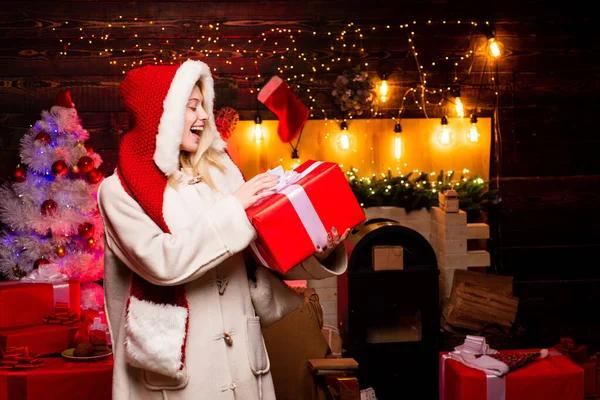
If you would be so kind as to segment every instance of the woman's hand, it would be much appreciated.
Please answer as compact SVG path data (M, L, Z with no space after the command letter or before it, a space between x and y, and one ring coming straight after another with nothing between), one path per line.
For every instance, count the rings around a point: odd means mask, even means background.
M315 257L321 262L331 254L337 245L344 241L348 236L351 230L348 228L340 238L336 228L332 226L332 232L327 234L327 240L328 242L326 247L324 248L317 247L317 251Z
M233 194L233 195L240 203L245 210L252 206L258 201L274 194L275 192L266 189L274 187L278 182L278 178L267 174L268 173L262 173L257 175L240 186Z

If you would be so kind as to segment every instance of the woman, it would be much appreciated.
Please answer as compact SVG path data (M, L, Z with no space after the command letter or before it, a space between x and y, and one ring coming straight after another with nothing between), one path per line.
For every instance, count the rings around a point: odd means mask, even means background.
M257 236L246 216L245 209L271 194L268 190L276 181L266 174L260 174L246 182L225 151L225 145L216 129L213 113L214 88L209 66L199 61L187 61L179 66L148 66L130 70L119 88L133 128L121 140L117 172L103 181L98 190L99 207L105 224L106 245L104 285L109 326L113 340L114 363L113 382L113 399L275 399L268 359L251 294L251 288L257 307L271 304L273 294L265 277L273 276L259 269L257 275L259 290L249 285L243 251ZM335 246L346 237L334 233L327 249L306 260L282 277L286 279L318 279L342 274L348 266L344 246ZM279 309L272 312L268 318L284 313Z

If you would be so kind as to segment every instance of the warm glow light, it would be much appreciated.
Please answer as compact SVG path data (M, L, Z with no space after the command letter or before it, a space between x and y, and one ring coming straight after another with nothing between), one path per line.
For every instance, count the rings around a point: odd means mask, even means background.
M472 143L476 143L479 142L479 133L477 127L477 117L473 114L471 117L471 123L469 131L467 137L468 141Z
M383 75L380 87L380 97L382 102L385 103L387 100L387 96L389 91L389 87L387 82L387 78L386 75Z
M344 133L343 132L340 136L339 141L340 147L345 150L348 150L350 147L350 140L348 134Z
M397 160L399 160L401 158L402 154L402 142L400 137L399 135L394 138L394 155L396 159Z
M255 118L254 135L254 139L257 144L261 143L263 139L262 122L262 118L257 114Z
M494 39L496 38L490 38L489 41L489 48L493 57L497 58L498 57L502 54L501 53L498 42Z
M443 116L441 122L441 129L438 135L438 142L442 145L449 145L452 140L452 133L448 125L448 121L446 116Z

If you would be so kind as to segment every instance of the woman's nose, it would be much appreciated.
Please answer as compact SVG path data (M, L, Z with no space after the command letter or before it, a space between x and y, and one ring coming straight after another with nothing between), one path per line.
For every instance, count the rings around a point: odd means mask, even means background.
M208 119L208 115L204 108L199 108L198 115L198 119L202 120L206 120Z

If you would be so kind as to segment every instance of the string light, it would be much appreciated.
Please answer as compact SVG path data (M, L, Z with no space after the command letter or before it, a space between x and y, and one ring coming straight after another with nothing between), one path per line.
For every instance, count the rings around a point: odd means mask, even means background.
M469 131L467 136L467 140L472 143L477 143L479 140L479 134L477 126L477 118L475 114L473 114L472 113L470 122L471 122Z
M448 120L446 116L444 115L441 119L441 127L440 131L438 135L438 142L442 145L447 145L451 143L452 139L452 133L448 125Z
M402 133L402 128L400 124L401 123L396 123L394 127L394 131L396 134L394 140L394 156L396 160L399 160L402 156L402 140L400 136L401 131Z
M257 111L254 122L255 122L254 129L254 139L256 143L256 144L260 144L263 140L262 121L262 119L259 113Z

